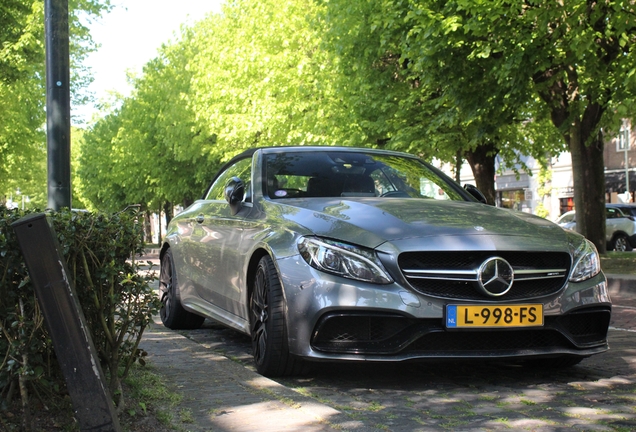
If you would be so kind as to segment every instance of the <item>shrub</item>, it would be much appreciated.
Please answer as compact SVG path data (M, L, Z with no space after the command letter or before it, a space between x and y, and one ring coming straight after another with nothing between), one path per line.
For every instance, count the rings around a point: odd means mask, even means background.
M107 385L119 412L123 406L121 380L125 378L132 364L143 356L138 347L144 330L160 306L159 300L149 284L154 278L154 274L140 275L137 258L144 249L142 228L133 214L125 213L110 215L63 210L46 215L51 219L63 252L70 278L73 282L101 363L108 381ZM28 391L39 393L43 390L53 391L63 386L61 373L56 363L51 340L48 335L11 224L28 213L0 206L0 334L0 394L5 404L10 402L19 389L26 418L28 415Z

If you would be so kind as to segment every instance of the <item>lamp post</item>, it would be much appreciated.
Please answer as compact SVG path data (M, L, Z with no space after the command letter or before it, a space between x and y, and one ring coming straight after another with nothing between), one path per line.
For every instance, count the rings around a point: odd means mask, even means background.
M22 201L21 209L24 210L25 208L25 203L29 203L30 202L30 198L22 193L19 187L16 190L16 195L20 197L21 197L21 203ZM18 204L16 202L15 204L15 208L17 208ZM12 197L11 200L12 202Z

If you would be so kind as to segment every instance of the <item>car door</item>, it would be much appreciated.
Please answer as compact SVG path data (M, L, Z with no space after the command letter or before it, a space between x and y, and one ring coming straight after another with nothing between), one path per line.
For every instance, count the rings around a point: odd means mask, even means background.
M251 194L249 192L251 185L251 158L246 158L229 167L219 175L210 188L205 198L200 204L198 211L194 216L195 224L191 238L191 250L196 250L198 257L191 264L197 268L192 272L193 284L199 297L214 305L245 319L245 308L241 301L243 289L240 276L244 261L244 255L239 252L245 230L252 224L249 219L252 208L249 202ZM233 177L239 177L245 182L246 202L241 211L233 215L224 193L227 182Z
M611 207L606 207L606 241L610 242L614 236L615 232L622 232L631 235L633 230L633 224L632 220L627 217L617 208Z

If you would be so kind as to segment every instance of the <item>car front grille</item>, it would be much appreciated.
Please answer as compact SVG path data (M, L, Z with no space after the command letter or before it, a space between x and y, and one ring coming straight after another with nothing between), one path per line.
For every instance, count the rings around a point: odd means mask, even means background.
M515 252L499 251L495 252L471 251L437 252L408 252L400 254L398 263L402 273L412 288L420 293L440 298L455 299L501 301L528 299L545 296L556 293L565 285L571 266L570 254L559 252ZM487 295L479 287L479 268L487 260L494 257L502 258L510 264L514 273L514 280L509 291L502 295L495 297Z
M326 315L318 323L312 336L312 347L317 350L328 353L395 356L404 354L427 357L486 356L495 354L510 355L544 352L561 349L576 350L599 346L607 343L607 332L611 313L609 308L590 308L572 312L561 316L546 316L543 327L508 329L487 329L447 330L443 325L443 319L414 319L392 314L339 313Z

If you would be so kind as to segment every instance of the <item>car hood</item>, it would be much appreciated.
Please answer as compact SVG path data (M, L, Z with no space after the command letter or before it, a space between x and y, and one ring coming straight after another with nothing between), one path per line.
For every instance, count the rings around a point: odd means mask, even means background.
M529 214L471 202L445 201L391 198L360 198L355 200L335 199L314 199L289 199L282 203L273 204L277 209L271 209L281 218L299 225L316 235L355 243L364 246L374 248L385 242L394 242L402 240L427 238L429 246L435 243L434 238L453 237L466 239L475 237L490 238L496 237L510 242L511 237L524 238L523 248L542 248L553 249L556 243L563 244L560 240L565 238L565 232L555 224L545 219ZM463 247L459 244L455 247Z

